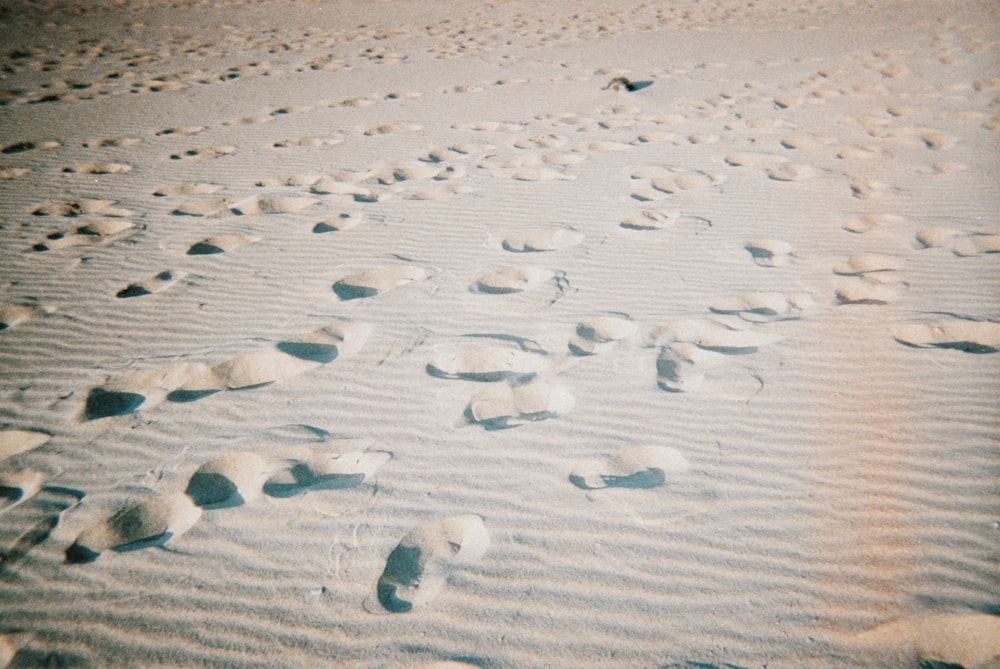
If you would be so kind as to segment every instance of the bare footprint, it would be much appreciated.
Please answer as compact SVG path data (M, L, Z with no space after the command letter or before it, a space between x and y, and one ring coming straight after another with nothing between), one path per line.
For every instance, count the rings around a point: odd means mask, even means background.
M127 218L136 216L135 212L124 208L116 207L117 201L113 200L83 199L68 202L48 204L38 207L32 211L32 215L39 216L55 215L69 217L74 217L92 214L115 218Z
M613 455L584 460L575 465L569 478L575 486L585 489L596 489L612 487L631 488L652 488L664 485L669 477L688 471L691 466L679 451L671 447L651 446L640 446L623 450Z
M422 268L411 265L393 265L372 268L340 279L333 286L333 290L341 301L372 297L413 282L428 279L428 273Z
M119 298L129 298L146 296L161 292L170 288L186 277L186 273L169 270L165 270L138 282L130 284L126 287L120 290L115 296Z
M366 609L376 613L379 609L393 613L403 613L422 608L431 603L444 586L451 571L457 568L478 563L489 549L490 537L481 517L474 515L460 515L424 525L405 535L387 558L385 567L376 584L375 599L366 600Z
M571 392L564 386L548 380L537 380L527 384L506 383L487 387L472 398L465 412L465 418L469 423L482 425L487 430L505 429L522 425L526 423L557 417L569 412L575 404L575 399Z
M192 527L201 516L201 510L187 494L179 493L153 496L128 502L113 516L84 530L66 551L66 560L70 563L85 563L94 561L109 550L122 551L134 550L156 545L162 545L174 537L182 534Z
M134 224L130 221L122 219L100 219L78 228L71 232L57 232L49 234L44 241L36 243L31 250L38 252L55 251L70 247L87 246L123 238L126 233L136 229Z
M192 148L179 153L174 153L169 156L170 160L180 161L197 162L214 159L233 154L236 152L236 147L220 145L215 146L211 146Z
M815 302L809 293L786 294L777 292L752 292L731 297L718 299L710 305L710 311L721 314L734 314L749 322L762 323L796 319L800 318L815 307Z

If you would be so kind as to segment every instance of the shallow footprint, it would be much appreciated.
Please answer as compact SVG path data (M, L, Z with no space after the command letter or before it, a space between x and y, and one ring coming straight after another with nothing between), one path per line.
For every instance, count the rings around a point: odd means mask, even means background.
M908 346L920 348L937 348L954 349L971 353L995 353L1000 351L1000 323L968 319L949 319L923 324L904 324L893 328L892 335L897 341Z
M899 619L879 626L858 635L855 640L862 645L898 649L916 657L920 667L963 667L987 669L997 666L995 662L1000 655L1000 616L978 613L941 613Z
M506 236L502 243L504 249L513 252L542 252L562 250L580 244L585 236L574 231L560 228L551 230L543 230L514 234Z
M725 363L725 356L721 353L701 348L694 344L685 342L677 342L663 348L658 355L656 365L658 386L663 390L671 392L687 392L696 390L704 384L707 372Z
M54 308L34 305L9 305L0 308L0 331L14 328L30 320L36 316L42 314L49 314L55 312Z
M262 239L256 236L234 235L222 235L207 238L192 245L187 251L187 255L211 255L225 253L247 245L258 243Z
M76 246L88 246L114 238L120 238L127 232L135 229L135 225L128 220L102 219L81 227L70 233L58 232L49 234L44 241L35 244L31 249L37 252L53 251Z
M110 518L82 531L66 551L66 560L70 563L83 563L95 561L107 550L124 551L164 544L173 537L181 535L193 526L201 516L201 510L187 494L178 492L166 495L158 495L127 503L124 507Z
M776 292L751 292L736 296L718 299L710 305L710 311L721 314L734 314L749 322L762 323L796 319L800 318L816 305L810 293L787 294Z
M376 599L381 609L393 613L405 613L428 605L445 585L449 572L458 567L472 565L480 561L489 548L490 537L482 518L476 515L459 515L421 526L404 536L389 555L384 569L376 584ZM368 600L365 606L375 612L375 602Z
M465 417L469 423L482 425L487 430L505 429L522 425L526 423L557 417L570 411L576 402L571 392L564 386L548 380L539 380L523 385L508 383L490 386L473 397L466 410Z
M35 430L13 429L0 430L0 461L4 460L18 454L29 451L46 443L52 438L48 433Z
M585 489L596 489L612 487L635 488L651 488L664 485L669 476L685 472L690 469L690 465L680 452L674 448L654 446L640 446L623 450L613 455L584 460L575 465L569 478L575 486Z
M333 290L339 298L343 301L372 297L413 282L426 279L428 275L424 269L410 265L394 265L377 267L344 277L333 285Z
M479 277L469 289L475 292L487 294L506 294L523 292L547 282L557 277L557 273L551 270L537 267L512 267L497 270Z
M545 369L549 363L544 353L511 344L506 345L500 342L495 342L489 345L472 347L454 347L438 352L427 365L428 374L442 378L487 382L518 380L526 380L532 378Z

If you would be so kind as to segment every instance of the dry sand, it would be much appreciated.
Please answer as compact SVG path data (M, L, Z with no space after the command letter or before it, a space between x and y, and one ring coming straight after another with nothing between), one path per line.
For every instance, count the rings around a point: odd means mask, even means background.
M0 666L459 667L1000 667L1000 303L999 12L983 1L640 2L270 1L8 2L0 9Z

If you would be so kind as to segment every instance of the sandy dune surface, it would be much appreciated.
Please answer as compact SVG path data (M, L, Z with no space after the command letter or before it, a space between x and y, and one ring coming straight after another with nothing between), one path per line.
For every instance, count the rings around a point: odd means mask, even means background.
M0 667L620 667L625 668L1000 667L1000 65L1000 10L985 1L644 2L176 0L9 2L0 13Z

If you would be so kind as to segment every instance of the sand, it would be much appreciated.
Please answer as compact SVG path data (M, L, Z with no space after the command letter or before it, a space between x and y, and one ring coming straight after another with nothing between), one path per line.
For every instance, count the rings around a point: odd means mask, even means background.
M853 667L1000 666L1000 255L999 12L990 1L639 2L281 1L15 2L0 9L0 667Z

